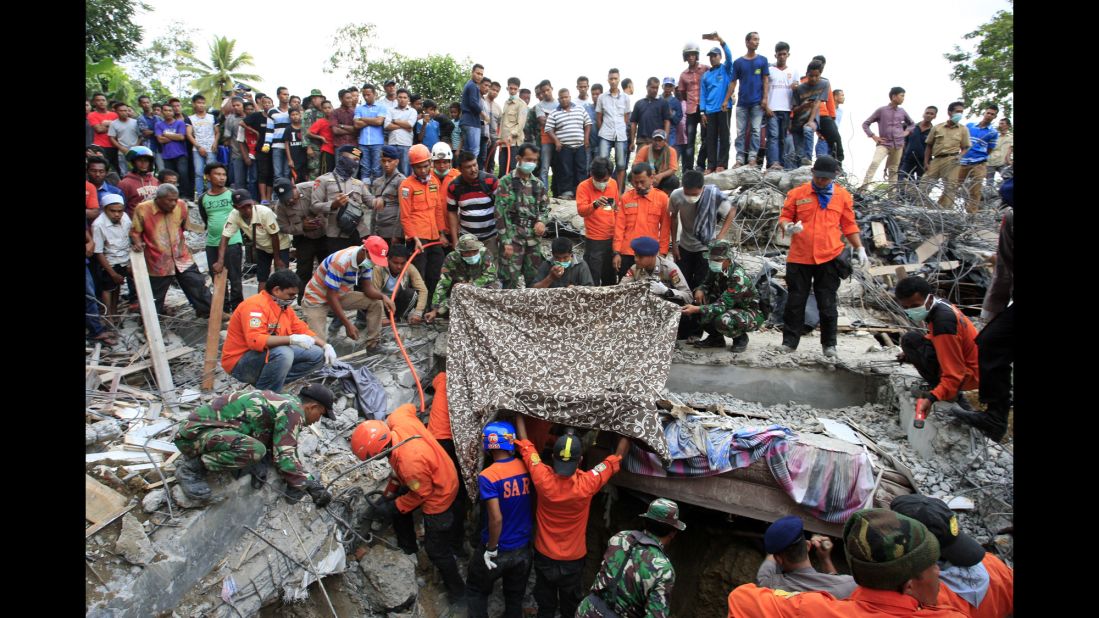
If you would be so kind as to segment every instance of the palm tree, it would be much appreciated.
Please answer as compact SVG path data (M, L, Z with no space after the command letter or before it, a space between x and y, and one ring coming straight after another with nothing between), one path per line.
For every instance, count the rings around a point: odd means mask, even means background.
M180 56L188 63L178 65L178 70L191 72L200 76L190 82L191 87L212 101L220 101L225 92L233 90L234 83L241 82L246 84L245 80L257 81L261 79L258 75L235 72L244 67L253 65L253 58L247 51L234 58L233 54L236 43L235 39L215 36L210 46L210 63L205 63L188 52L180 52Z

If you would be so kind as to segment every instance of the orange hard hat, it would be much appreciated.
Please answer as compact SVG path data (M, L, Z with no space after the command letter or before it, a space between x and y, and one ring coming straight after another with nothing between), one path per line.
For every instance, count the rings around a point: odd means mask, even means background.
M391 434L386 424L378 420L368 420L361 423L356 427L351 436L351 450L361 461L376 455L386 448L391 441Z
M431 159L431 152L424 144L416 144L411 147L408 154L409 162L410 165L414 165L420 163L425 162Z

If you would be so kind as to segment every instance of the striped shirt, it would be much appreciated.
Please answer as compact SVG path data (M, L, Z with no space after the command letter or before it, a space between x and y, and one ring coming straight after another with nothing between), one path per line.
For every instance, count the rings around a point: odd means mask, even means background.
M290 125L289 112L283 112L275 108L268 112L267 132L265 136L265 143L270 144L272 148L281 149L286 149L285 134Z
M462 233L471 233L477 236L478 240L484 241L497 235L495 212L494 195L498 187L498 180L493 176L479 171L479 182L471 185L461 176L456 177L449 185L447 191L447 204L448 212L457 212Z
M586 111L581 106L571 105L568 109L559 108L549 114L545 127L547 133L552 131L563 145L567 147L575 147L584 145L584 126L591 126L591 120Z
M368 258L364 265L356 265L356 256L361 246L353 246L341 250L326 257L317 268L307 286L304 296L304 301L313 305L322 305L326 303L326 289L332 289L343 295L354 290L361 280L370 280L373 265Z

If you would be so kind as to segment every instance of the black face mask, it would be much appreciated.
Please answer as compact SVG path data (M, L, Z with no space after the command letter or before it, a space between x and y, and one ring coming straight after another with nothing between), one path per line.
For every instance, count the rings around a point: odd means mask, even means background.
M651 188L647 188L643 189L639 188L635 188L636 192L641 196L645 196L650 192Z
M338 160L334 172L342 178L348 178L358 170L359 164L358 162L350 158L341 156Z

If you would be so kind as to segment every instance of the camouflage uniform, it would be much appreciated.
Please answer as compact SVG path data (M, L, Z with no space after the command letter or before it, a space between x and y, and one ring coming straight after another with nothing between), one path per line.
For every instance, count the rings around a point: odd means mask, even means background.
M499 253L501 261L501 275L505 288L513 289L520 287L520 275L526 287L531 286L543 261L539 237L534 234L534 227L537 222L549 225L549 211L546 190L540 179L532 175L525 180L512 173L501 178L495 195L497 228L499 232ZM513 255L509 258L504 258L504 248L509 244L513 246Z
M674 584L675 573L671 562L665 555L658 540L643 531L621 531L610 538L603 562L591 588L591 595L597 595L620 616L627 617L665 618L670 614L668 600ZM604 615L599 611L589 595L582 600L577 610L576 618L599 618Z
M623 284L635 281L653 282L659 281L669 288L664 297L668 300L679 299L685 304L691 303L691 292L686 282L686 278L674 260L669 257L657 255L656 265L652 273L639 268L636 264L632 265L619 283Z
M489 288L498 288L500 284L497 279L497 267L487 249L482 245L480 249L480 262L471 265L464 261L459 251L452 251L445 258L441 271L439 280L432 301L432 306L437 309L440 316L445 316L448 312L448 302L451 289L454 284L461 283L470 283L476 287Z
M317 141L310 139L307 144L312 148L313 154L308 156L307 165L307 180L314 180L321 175L320 170L321 152L320 148L321 144ZM306 132L317 120L325 117L324 113L318 109L311 108L303 114L302 124Z
M740 265L734 262L728 275L721 272L708 272L705 281L696 289L703 292L705 299L711 303L701 305L700 320L710 334L718 333L735 339L748 332L758 330L766 318L759 305L758 293L748 275Z
M187 420L181 423L175 442L183 455L190 458L199 457L207 470L215 471L245 468L262 460L270 447L276 468L290 488L301 488L310 477L303 469L297 455L298 438L304 425L304 412L299 398L289 394L278 394L268 390L247 390L221 396L191 413Z

